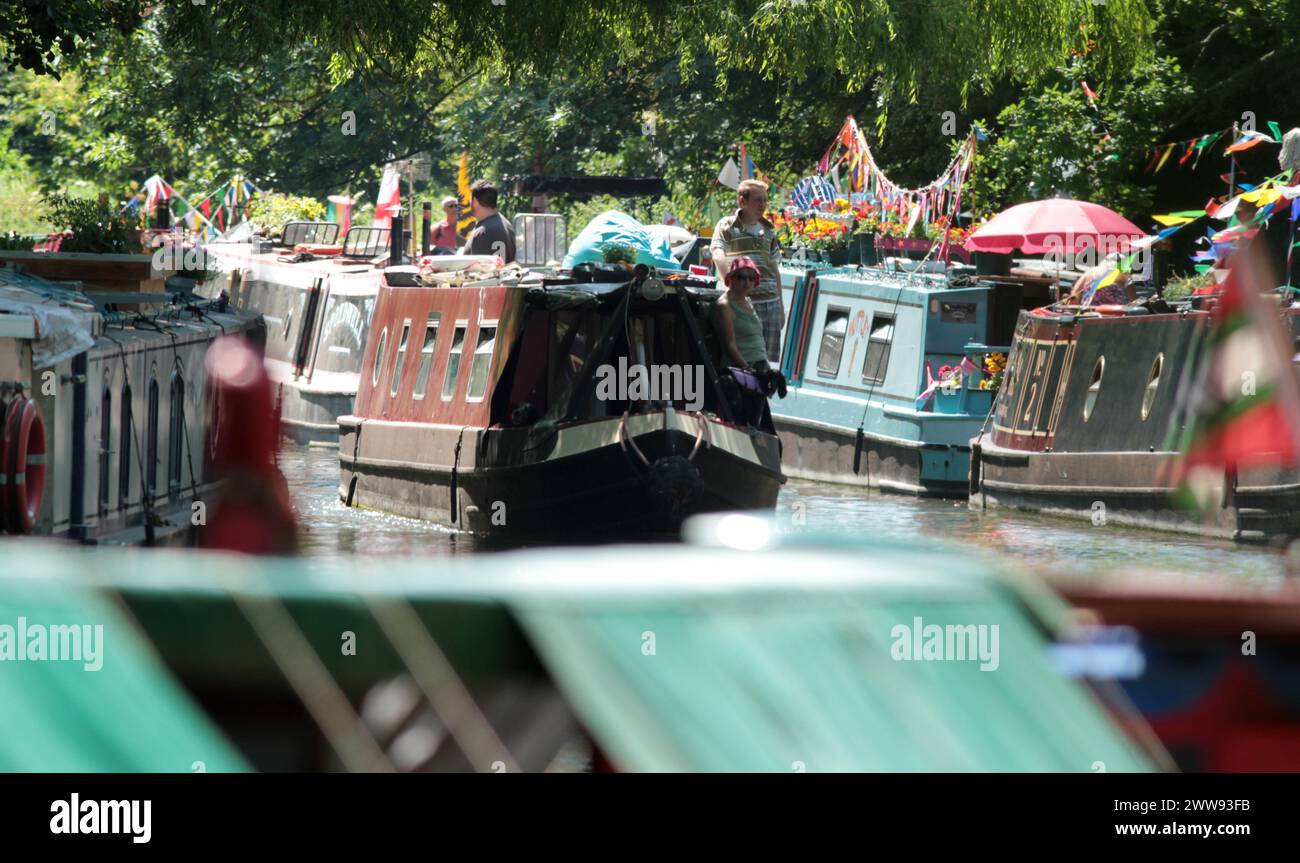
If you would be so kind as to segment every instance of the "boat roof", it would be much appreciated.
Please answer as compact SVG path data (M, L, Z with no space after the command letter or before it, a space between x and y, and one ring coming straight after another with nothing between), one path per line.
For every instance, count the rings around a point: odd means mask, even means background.
M366 608L388 601L408 601L461 674L520 663L520 650L535 654L595 740L617 765L634 771L828 771L990 770L1089 771L1098 759L1111 771L1151 769L1150 762L1111 722L1088 691L1052 671L1046 653L1049 633L1068 619L1068 609L1033 581L1008 573L998 560L951 549L881 541L780 536L769 519L735 515L697 521L689 544L519 551L438 561L435 571L427 560L275 560L192 552L83 550L54 544L16 544L5 552L13 564L0 579L0 613L14 617L29 590L43 590L56 616L98 615L118 630L126 625L97 596L121 595L173 667L202 662L222 674L254 674L269 663L240 639L235 606L250 599L281 601L305 629L337 641L340 627L357 631L358 643L382 644L383 629L365 629ZM981 671L978 662L898 661L891 655L899 626L910 628L918 617L928 624L998 626L1000 660L996 670ZM62 734L120 720L95 711L78 689L40 686L40 675L67 675L48 662L24 668L26 683L0 702L0 718L60 715ZM114 662L155 689L153 705L172 699L155 659L127 650ZM207 740L201 723L180 708L172 712L175 733ZM321 658L340 679L359 668L323 649ZM85 770L111 762L75 746L60 764L86 757ZM0 763L15 758L20 733L0 739ZM139 728L140 709L123 712ZM118 770L140 763L122 756Z

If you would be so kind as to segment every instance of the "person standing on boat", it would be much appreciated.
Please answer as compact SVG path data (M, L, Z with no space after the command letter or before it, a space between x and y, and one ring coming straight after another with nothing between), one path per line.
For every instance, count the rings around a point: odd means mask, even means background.
M727 361L734 364L733 377L741 387L740 393L742 412L752 425L761 425L766 407L766 398L777 393L784 399L787 384L780 372L770 367L767 361L767 346L762 324L749 297L760 282L761 274L756 263L746 255L733 260L725 277L726 291L715 304L716 328Z
M516 242L513 227L497 210L498 190L490 181L480 180L471 185L471 211L476 220L476 225L462 250L462 254L483 255L497 255L508 265L516 260Z
M768 202L768 184L748 178L740 183L738 189L738 207L735 213L721 218L714 229L710 246L711 256L720 277L727 275L734 262L745 255L761 274L758 283L752 286L747 299L761 323L766 359L774 365L779 364L781 353L781 333L785 317L780 286L780 247L775 227L764 215Z
M762 325L750 297L754 288L761 281L761 274L755 262L748 255L732 259L730 267L724 278L726 290L716 303L718 331L726 357L736 368L751 370L767 360L767 348Z
M445 249L454 251L460 247L464 241L457 229L457 224L460 214L460 202L455 196L448 196L443 199L441 204L445 219L437 224L433 231L432 244L435 248Z

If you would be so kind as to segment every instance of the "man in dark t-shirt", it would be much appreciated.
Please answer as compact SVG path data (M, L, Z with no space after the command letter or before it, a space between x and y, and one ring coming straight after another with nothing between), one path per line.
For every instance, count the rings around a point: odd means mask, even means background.
M471 209L477 223L462 250L462 254L487 255L496 254L507 264L516 260L516 242L513 227L497 210L498 189L489 181L481 180L471 185Z

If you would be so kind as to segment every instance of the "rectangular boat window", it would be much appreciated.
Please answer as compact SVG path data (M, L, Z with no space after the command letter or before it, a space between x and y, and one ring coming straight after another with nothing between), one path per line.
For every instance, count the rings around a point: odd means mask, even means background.
M442 400L451 400L456 388L467 327L467 322L459 320L456 324L442 391Z
M827 312L822 332L821 345L817 365L818 374L834 377L838 376L849 316L849 310L831 307Z
M418 371L413 393L413 399L422 401L427 390L427 386L440 319L440 313L435 313L428 317L424 334Z
M863 367L863 382L868 383L882 383L886 375L894 330L895 319L892 315L876 314L872 320L866 355Z
M480 325L477 336L477 342L472 363L467 397L468 401L481 401L485 395L489 384L488 377L494 349L496 332L495 321L490 324Z
M399 390L402 371L404 365L411 325L410 319L404 321L391 380L390 396L395 397Z

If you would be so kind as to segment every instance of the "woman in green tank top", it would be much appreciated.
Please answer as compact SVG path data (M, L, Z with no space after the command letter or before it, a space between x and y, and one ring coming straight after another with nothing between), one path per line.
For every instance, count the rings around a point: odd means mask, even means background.
M748 298L749 293L758 283L760 276L757 266L750 258L743 256L734 260L725 278L727 289L716 305L718 331L727 359L739 368L751 369L758 363L767 361L766 347L761 324Z

